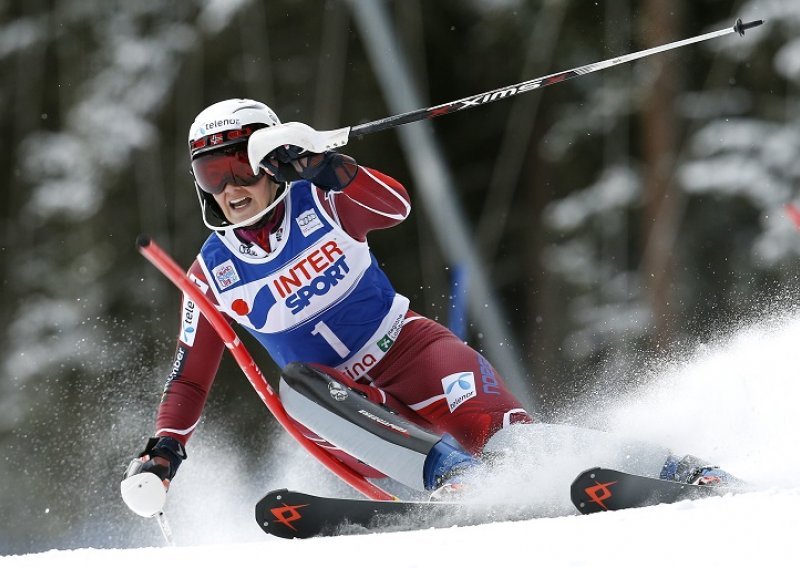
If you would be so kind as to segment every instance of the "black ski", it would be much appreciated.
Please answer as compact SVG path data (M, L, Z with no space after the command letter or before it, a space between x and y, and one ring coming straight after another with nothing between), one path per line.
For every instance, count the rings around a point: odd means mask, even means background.
M256 522L266 533L283 538L298 538L437 528L458 525L462 526L501 521L529 519L543 516L544 511L537 511L523 505L481 505L473 503L412 501L375 501L358 499L323 497L283 489L270 492L257 503L255 513ZM593 468L580 474L571 485L571 500L581 514L618 510L713 496L736 491L730 487L697 486L636 475L603 468Z
M358 499L323 497L283 489L270 492L257 503L255 510L256 521L265 533L284 538L307 538L317 536L387 532L474 525L494 522L535 518L542 515L529 505L521 504L485 504L470 502L388 501L374 501Z
M578 510L585 514L603 511L609 511L668 503L672 503L683 500L704 498L732 492L734 488L714 486L700 486L636 475L598 467L582 472L571 485L571 500Z
M270 492L257 503L255 510L256 521L265 532L283 538L306 538L318 536L380 532L388 530L397 531L433 527L449 526L456 523L455 519L466 520L464 513L466 508L461 504L450 502L380 501L356 499L323 497L282 489Z

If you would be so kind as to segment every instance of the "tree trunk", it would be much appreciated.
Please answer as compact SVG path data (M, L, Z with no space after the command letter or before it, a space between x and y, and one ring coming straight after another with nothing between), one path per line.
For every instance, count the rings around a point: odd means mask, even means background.
M643 96L641 116L644 169L643 173L644 207L642 228L644 247L641 269L642 281L651 310L656 344L669 339L673 331L673 307L671 303L672 275L675 259L671 238L677 218L678 198L673 180L676 163L679 120L676 110L676 103L680 74L674 55L665 54L648 60L648 69L653 73ZM676 40L680 34L681 0L645 0L643 8L641 27L644 44L648 47Z

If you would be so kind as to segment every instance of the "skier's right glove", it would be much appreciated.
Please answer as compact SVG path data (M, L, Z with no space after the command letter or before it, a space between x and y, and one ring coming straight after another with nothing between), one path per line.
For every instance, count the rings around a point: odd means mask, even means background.
M129 464L120 486L121 496L130 509L141 516L148 517L158 514L162 509L166 500L167 489L180 464L186 457L185 449L179 441L170 437L150 438L142 453Z
M295 181L299 179L307 179L324 191L342 191L355 177L359 167L356 160L349 156L331 151L320 153L307 152L302 148L290 145L277 148L262 161L262 166L273 178L279 182Z

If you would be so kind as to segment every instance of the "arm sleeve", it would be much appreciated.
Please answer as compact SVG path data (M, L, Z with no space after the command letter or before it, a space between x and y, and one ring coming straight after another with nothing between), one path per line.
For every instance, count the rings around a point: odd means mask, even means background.
M156 436L170 436L185 444L197 426L219 366L225 347L223 342L211 325L185 296L180 313L181 320L176 350L158 410L156 421ZM191 279L201 287L207 284L199 264L196 260L188 272ZM212 301L211 292L205 292Z
M357 240L364 241L368 232L372 230L392 227L403 221L410 214L410 199L404 186L389 176L371 168L359 167L354 179L341 192L328 192L325 196L327 208L334 218L347 233Z

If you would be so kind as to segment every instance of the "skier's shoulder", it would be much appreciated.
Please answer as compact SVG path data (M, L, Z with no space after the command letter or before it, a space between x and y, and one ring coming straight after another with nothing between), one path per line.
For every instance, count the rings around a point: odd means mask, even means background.
M192 282L201 289L204 294L211 299L214 297L209 294L209 282L205 272L204 272L201 261L199 256L194 259L194 260L187 271L187 275Z

